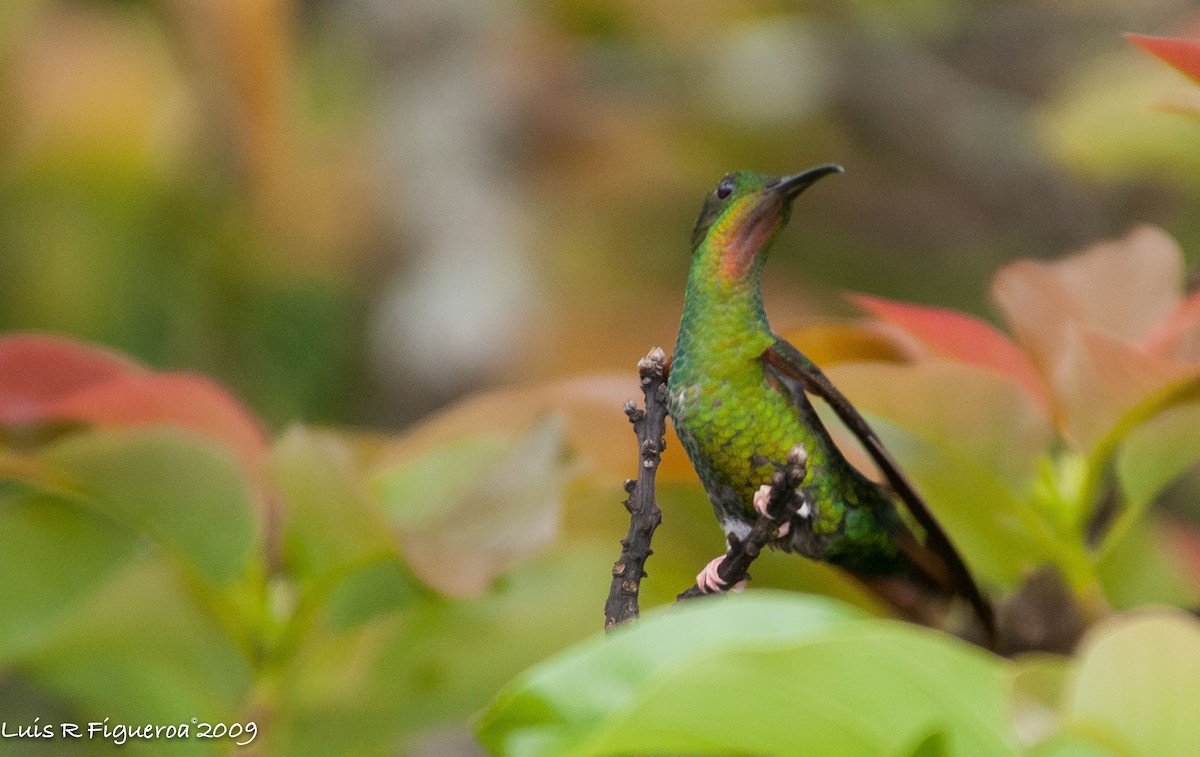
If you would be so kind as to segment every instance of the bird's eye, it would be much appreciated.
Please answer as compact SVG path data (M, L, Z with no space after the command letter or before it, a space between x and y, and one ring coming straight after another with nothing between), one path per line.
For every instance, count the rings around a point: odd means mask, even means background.
M734 189L734 185L732 179L724 179L718 186L716 190L716 195L718 199L726 199L731 195Z

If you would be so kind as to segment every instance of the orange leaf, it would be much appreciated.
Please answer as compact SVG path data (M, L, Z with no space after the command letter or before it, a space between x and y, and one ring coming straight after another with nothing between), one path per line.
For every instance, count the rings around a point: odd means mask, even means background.
M0 424L36 423L45 419L45 411L48 404L90 385L120 376L143 373L146 369L111 351L60 337L46 334L20 333L0 338Z
M940 353L964 363L988 369L1009 377L1025 388L1043 408L1049 409L1049 399L1045 385L1031 361L1009 338L996 328L977 318L949 309L917 306L859 294L848 294L848 298L858 306L878 317L901 328Z
M908 333L889 324L876 321L854 323L832 323L818 324L785 331L780 335L823 369L842 363L869 362L909 362L927 356L928 350Z
M1134 44L1170 65L1200 84L1200 41L1178 38L1155 36L1127 33L1126 38Z

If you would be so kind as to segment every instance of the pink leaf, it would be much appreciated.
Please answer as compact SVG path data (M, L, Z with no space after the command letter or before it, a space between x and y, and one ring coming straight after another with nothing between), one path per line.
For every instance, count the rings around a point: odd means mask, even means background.
M45 334L21 333L0 338L0 424L36 423L44 419L46 405L90 385L125 375L136 375L146 372L141 366L111 351L60 337Z
M553 543L559 534L564 490L577 468L570 462L564 438L564 417L550 414L535 422L533 427L515 438L481 437L463 439L398 468L378 472L376 489L395 521L404 556L415 574L435 589L450 596L478 596L513 564ZM430 485L429 474L442 478L442 483Z
M992 293L1020 340L1024 341L1029 332L1047 332L1068 319L1109 333L1126 342L1140 342L1179 302L1183 286L1184 267L1182 251L1172 237L1156 226L1139 226L1122 238L1098 243L1077 254L1049 263L1025 260L1003 267L994 278Z
M1066 435L1079 449L1090 451L1103 437L1114 429L1124 414L1155 392L1186 377L1192 372L1182 366L1165 361L1103 333L1072 324L1067 331L1062 354L1056 364L1051 380L1056 396L1056 404L1062 414L1061 422Z
M1160 229L1142 225L1123 238L1094 245L1083 252L1052 263L1024 260L1009 264L999 271L992 282L992 295L1015 336L1050 383L1062 371L1060 364L1067 358L1072 329L1087 328L1131 345L1142 342L1179 303L1183 279L1182 253L1172 238Z
M1181 361L1195 361L1200 359L1200 292L1196 292L1184 300L1161 320L1142 340L1141 346L1152 354Z
M1025 388L1045 410L1049 408L1048 394L1045 385L1029 358L999 330L983 321L968 315L948 309L917 306L859 294L850 294L849 299L860 307L876 316L901 328L940 353L964 363L992 370L1007 376Z
M1178 38L1155 36L1127 33L1126 38L1133 43L1191 78L1200 84L1200 41Z
M792 344L819 366L825 368L842 363L873 362L915 362L931 356L931 347L892 323L880 320L839 323L819 323L782 331L779 335Z

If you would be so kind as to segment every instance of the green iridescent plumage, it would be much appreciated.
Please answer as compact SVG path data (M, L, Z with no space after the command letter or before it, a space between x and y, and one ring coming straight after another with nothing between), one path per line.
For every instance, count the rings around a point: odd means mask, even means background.
M709 197L698 221L684 310L668 380L668 409L678 434L703 483L726 534L745 535L756 516L751 505L754 492L769 481L773 468L770 461L782 462L793 445L802 444L809 455L805 484L812 510L808 523L779 544L864 574L894 574L908 567L891 535L903 526L889 498L844 459L806 399L798 401L769 372L762 355L778 341L768 325L758 282L765 259L763 252L786 222L797 187L782 188L784 180L743 171L727 176ZM827 166L801 182L804 186L837 169Z
M827 164L789 177L776 178L747 172L728 174L707 198L693 233L693 255L680 330L668 375L668 412L727 536L745 537L758 517L753 506L755 492L770 481L774 463L782 463L794 445L802 445L808 456L806 477L801 487L807 500L774 545L848 569L897 602L911 602L913 596L891 584L893 578L911 579L909 585L945 597L959 595L971 605L990 646L997 642L993 609L930 509L861 415L809 359L770 331L763 306L759 281L768 248L789 219L793 199L819 178L842 170ZM844 459L808 399L809 393L824 400L859 441L887 480L888 490L867 479ZM720 589L717 559L697 577L702 591ZM896 503L902 503L912 520L902 519Z

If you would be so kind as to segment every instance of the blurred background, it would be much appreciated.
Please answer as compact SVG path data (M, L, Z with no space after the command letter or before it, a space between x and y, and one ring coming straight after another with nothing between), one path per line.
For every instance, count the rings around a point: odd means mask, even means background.
M232 388L277 429L291 420L398 428L471 389L610 368L629 370L649 346L673 344L688 261L687 239L702 197L725 171L743 167L777 174L837 160L848 172L806 196L767 273L768 308L778 328L851 313L838 295L845 288L990 315L985 291L991 271L1008 258L1057 256L1146 220L1177 236L1192 261L1200 248L1200 159L1194 123L1169 111L1191 90L1183 77L1125 42L1122 31L1183 35L1200 31L1200 18L1190 0L748 2L611 0L8 0L0 5L0 328L49 330L104 343L157 366L205 371Z

